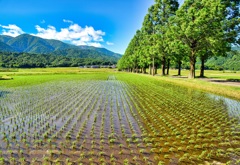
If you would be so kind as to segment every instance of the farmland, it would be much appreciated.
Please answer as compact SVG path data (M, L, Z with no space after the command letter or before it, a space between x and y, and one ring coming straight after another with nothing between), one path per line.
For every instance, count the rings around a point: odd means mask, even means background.
M38 70L37 73L17 73L12 80L0 81L0 164L110 164L203 164L207 162L217 162L233 164L238 164L240 157L240 102L184 86L180 86L160 78L152 78L142 75L115 72L106 70L102 72L61 73L57 74L45 73L46 70Z

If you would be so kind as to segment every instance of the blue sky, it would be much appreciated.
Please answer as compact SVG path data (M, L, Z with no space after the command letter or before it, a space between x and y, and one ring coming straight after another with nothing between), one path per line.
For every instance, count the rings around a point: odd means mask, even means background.
M0 34L15 36L26 33L49 39L57 39L69 43L77 45L87 45L99 47L104 47L115 52L123 54L127 46L137 29L141 28L144 17L146 14L149 7L154 4L154 0L86 0L38 0L0 0L0 4L1 8L0 13Z

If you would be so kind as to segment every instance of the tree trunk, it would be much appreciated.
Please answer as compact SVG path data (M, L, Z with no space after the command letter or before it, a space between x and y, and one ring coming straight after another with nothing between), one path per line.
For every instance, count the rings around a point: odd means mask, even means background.
M143 73L146 74L146 68L144 66L143 70Z
M155 72L155 60L153 56L152 67L152 76L154 76Z
M151 63L149 66L149 72L150 76L152 74L151 70L152 72Z
M138 67L137 65L136 70L135 72L138 73L139 72Z
M201 64L200 73L200 77L204 77L204 63L205 59L203 55L201 58Z
M178 62L178 76L182 75L181 74L181 65L182 63L180 59Z
M166 60L164 56L162 59L162 76L166 75L165 74L165 70Z
M195 67L196 59L195 54L193 51L190 58L190 72L189 77L190 79L194 79L195 77Z
M159 65L155 64L155 76L158 72L157 71L158 66Z
M170 63L170 59L168 59L167 64L167 75L169 75Z

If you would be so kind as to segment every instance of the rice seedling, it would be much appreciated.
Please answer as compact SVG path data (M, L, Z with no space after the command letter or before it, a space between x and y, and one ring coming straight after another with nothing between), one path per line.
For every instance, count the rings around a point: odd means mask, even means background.
M226 163L233 157L239 158L240 139L239 134L240 123L239 106L230 109L222 99L215 98L211 95L190 89L172 85L165 82L138 75L117 73L109 79L107 74L100 74L95 78L84 75L68 80L57 80L40 84L35 84L9 88L0 87L0 91L8 91L0 98L0 164L17 162L22 157L21 163L59 163L72 164L76 163L83 164L99 163L106 164L168 164L173 162L190 164L194 162L200 163L217 160Z

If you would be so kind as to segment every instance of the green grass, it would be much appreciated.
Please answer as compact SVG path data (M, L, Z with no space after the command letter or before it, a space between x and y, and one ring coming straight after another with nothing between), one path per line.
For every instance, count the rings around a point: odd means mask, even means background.
M105 69L78 68L74 67L76 68L44 68L24 69L13 69L15 70L7 69L3 70L5 69L0 70L0 78L2 77L9 76L14 79L10 80L6 80L0 79L0 86L8 87L12 87L25 86L39 84L51 81L67 81L83 79L92 79L96 80L103 79L107 79L109 72L115 72L115 70L111 69Z
M24 69L0 69L0 76L3 75L24 75L47 74L62 74L62 73L66 74L70 74L87 73L93 73L106 72L112 72L116 70L112 69L104 68L99 69L85 68L71 67L67 67L69 68L42 68Z
M55 82L62 81L81 80L87 79L101 80L105 80L108 78L108 74L106 73L96 74L98 73L91 73L73 74L66 74L60 73L62 74L43 74L25 75L15 75L11 77L14 79L10 80L1 80L0 82L0 86L9 87L13 87L26 86L39 84L48 82L53 81L57 81Z
M179 86L195 89L201 91L207 92L224 96L235 99L240 100L240 86L230 86L226 85L218 84L213 83L198 79L179 78L175 78L158 76L154 76L154 77L147 75L141 75L149 77L149 79L157 79L160 81L166 82L170 84L173 84Z
M84 79L88 78L93 79L107 79L108 74L127 74L122 72L117 72L116 69L104 69L78 68L47 68L25 69L0 69L0 78L7 75L14 79L10 80L0 80L0 86L11 87L24 86L45 83L45 82L66 80L67 81L79 79ZM215 84L208 82L202 80L197 78L192 80L185 78L172 78L172 76L177 74L177 70L170 70L170 75L165 77L159 76L154 76L154 77L147 75L143 75L151 78L181 86L188 87L203 91L217 94L233 98L240 100L240 87L222 85L220 84ZM240 80L240 72L236 72L236 73L228 71L213 71L207 70L204 75L208 78L220 79L225 80ZM187 77L189 70L182 70L182 77ZM199 75L199 70L197 70L195 75ZM160 73L160 70L157 72ZM138 74L142 76L142 74Z
M206 78L223 79L240 79L240 72L238 71L239 72L227 71L220 71L210 70L206 70L205 72L205 76ZM181 76L183 76L187 77L189 74L189 70L182 70L181 72ZM179 70L170 70L170 76L177 75L178 71ZM196 76L198 77L200 74L200 70L196 70ZM158 70L158 73L161 73L161 70Z
M102 69L83 68L74 67L71 67L67 68L44 68L24 69L0 69L0 76L5 75L21 75L44 74L51 74L70 73L76 73L74 74L81 73L98 73L105 72L107 73L116 71L116 69L100 68ZM218 71L207 70L205 71L205 75L207 78L230 79L240 79L240 72L224 71ZM181 76L183 76L187 77L189 73L189 70L182 70L181 72ZM177 74L178 70L170 70L170 76L178 75ZM196 76L199 76L200 72L199 70L196 70ZM158 69L158 73L161 73L161 71L162 70Z
M235 86L220 84L213 83L205 81L199 78L193 79L188 79L187 77L190 71L186 70L182 70L181 75L181 77L175 77L177 74L177 70L170 70L170 75L168 76L154 76L154 78L161 80L159 81L163 81L177 85L191 88L206 92L208 92L228 97L240 100L240 86ZM222 71L217 71L207 70L206 69L205 74L206 79L210 78L212 79L216 79L229 81L235 81L239 82L240 80L240 72ZM199 70L196 70L196 75L198 76L200 72ZM158 73L161 73L160 69L159 71L158 69ZM152 76L146 75L144 76L148 76L151 78ZM172 76L174 77L176 78L172 78Z

